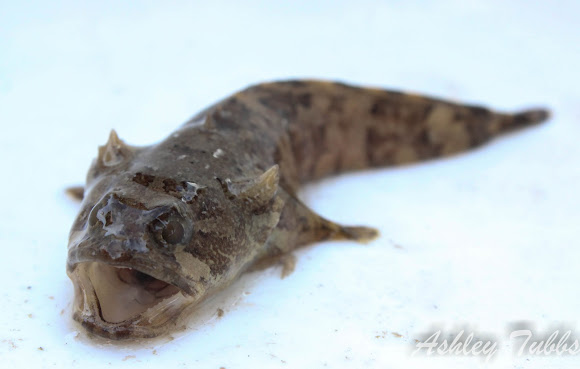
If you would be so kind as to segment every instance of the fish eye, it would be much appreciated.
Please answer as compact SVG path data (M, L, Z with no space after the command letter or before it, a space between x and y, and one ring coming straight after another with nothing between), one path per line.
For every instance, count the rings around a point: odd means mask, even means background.
M155 219L150 226L152 234L157 242L158 243L163 246L168 246L186 243L188 241L190 232L190 227L185 223L185 219L178 215L174 214L163 214Z
M175 220L170 220L165 226L161 234L162 238L169 244L176 244L181 243L185 235L185 232L183 226L179 221Z

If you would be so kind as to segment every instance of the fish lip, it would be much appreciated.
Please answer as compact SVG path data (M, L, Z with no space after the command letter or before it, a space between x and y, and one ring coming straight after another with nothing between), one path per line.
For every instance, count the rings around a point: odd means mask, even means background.
M117 340L121 340L139 338L152 338L159 335L164 326L154 327L145 327L134 323L139 320L135 318L118 323L113 323L105 321L101 315L100 305L97 309L98 314L87 316L78 311L73 312L73 319L79 323L91 334L109 339ZM94 297L97 304L98 306L98 299Z
M174 317L168 320L164 323L156 326L139 324L142 318L138 317L130 319L117 323L109 322L103 319L99 302L97 296L92 297L96 304L95 311L90 315L83 314L83 312L78 310L74 311L73 316L73 320L79 323L89 334L103 338L118 341L125 340L144 339L157 337L170 330L171 325L175 323L178 317Z

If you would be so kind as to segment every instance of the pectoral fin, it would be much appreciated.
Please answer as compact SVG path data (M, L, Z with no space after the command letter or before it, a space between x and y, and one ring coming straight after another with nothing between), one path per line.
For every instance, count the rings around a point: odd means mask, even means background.
M82 201L84 197L84 187L82 186L70 186L72 187L68 187L65 191L66 194L74 200L77 201Z
M281 188L278 194L283 199L285 204L276 227L272 232L266 243L263 254L252 269L261 269L279 263L283 265L282 278L293 272L293 264L288 262L292 259L292 251L302 246L318 242L336 240L351 240L362 243L367 243L378 237L378 230L369 227L359 226L344 226L326 219L317 214L298 199Z
M308 207L293 195L287 194L285 210L282 213L279 224L284 228L284 221L296 228L296 232L298 235L295 248L317 242L341 240L352 240L361 243L367 243L378 237L378 230L370 227L360 226L346 226L338 224L323 217L317 214Z
M325 219L321 220L326 223L324 227L328 230L328 238L320 240L352 240L357 242L366 244L372 241L378 237L379 233L377 229L369 227L361 226L343 226L330 221Z

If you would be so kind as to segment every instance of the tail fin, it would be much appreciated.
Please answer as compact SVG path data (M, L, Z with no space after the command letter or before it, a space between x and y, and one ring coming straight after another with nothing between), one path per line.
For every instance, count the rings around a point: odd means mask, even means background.
M463 125L468 133L469 137L469 143L466 147L451 151L443 154L450 154L481 145L496 137L510 132L515 131L544 122L550 117L550 112L546 109L539 108L526 110L514 113L499 113L485 108L469 106L456 106L460 109L465 109L467 113L459 124Z
M509 115L504 127L504 132L514 130L528 126L535 125L544 122L550 118L550 113L548 110L539 108L541 109L532 109Z

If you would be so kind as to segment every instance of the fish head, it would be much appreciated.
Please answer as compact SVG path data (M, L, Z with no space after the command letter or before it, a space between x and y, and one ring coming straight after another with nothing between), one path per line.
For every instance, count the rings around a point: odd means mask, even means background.
M154 337L173 330L208 296L229 284L256 256L278 221L282 207L281 201L276 195L278 176L277 165L256 178L240 181L223 180L219 178L203 179L205 185L181 178L175 173L149 173L146 165L140 165L139 150L130 148L113 136L90 168L81 209L71 229L68 249L67 272L74 284L75 294L73 317L91 333L111 339L125 339ZM111 140L118 145L111 148Z

